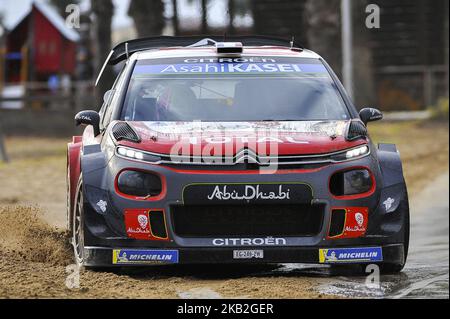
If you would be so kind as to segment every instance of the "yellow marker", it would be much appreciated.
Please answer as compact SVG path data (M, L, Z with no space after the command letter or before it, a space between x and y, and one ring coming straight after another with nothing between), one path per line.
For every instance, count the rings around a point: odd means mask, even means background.
M118 260L118 257L120 253L120 250L113 250L113 255L112 257L113 261L112 259L113 264L117 264Z
M325 263L326 261L326 256L328 252L328 249L319 249L319 262L321 263Z

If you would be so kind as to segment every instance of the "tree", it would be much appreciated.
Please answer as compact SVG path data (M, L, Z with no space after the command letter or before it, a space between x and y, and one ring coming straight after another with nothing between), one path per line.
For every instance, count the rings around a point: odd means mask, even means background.
M259 0L257 1L251 1L251 7L254 23L254 33L261 35L270 35L285 38L289 41L293 35L295 38L296 42L306 46L306 37L303 14L305 0L299 0L294 1L288 0Z
M365 10L367 5L368 5L373 1L369 0L352 0L353 16L353 33L354 37L353 41L354 49L354 83L355 81L354 99L355 105L359 108L372 105L376 105L376 90L373 55L372 56L373 49L370 44L370 31L366 26L365 20L367 16Z
M64 17L67 13L66 12L67 5L68 6L72 4L79 4L80 0L49 0L50 4L54 7L55 7L59 14Z
M208 26L208 0L201 0L201 5L202 11L201 9L202 14L201 21L201 33L203 34L207 34L208 32L209 27Z
M236 32L235 20L237 16L244 16L249 13L250 13L251 9L250 8L250 0L228 0L228 10L229 22L227 30L228 34L234 35Z
M228 14L229 18L228 29L228 33L230 34L234 34L235 32L234 22L235 18L236 12L235 0L228 0Z
M178 7L178 1L176 0L172 0L173 14L172 20L173 22L174 33L175 35L179 35L180 30L179 28L179 24Z
M164 14L164 4L162 0L131 0L130 5L128 10L128 14L134 21L135 26L139 37L144 37L161 35L165 25Z
M340 18L341 20L340 10L341 0L307 0L305 6L305 19L307 27L307 33L308 47L324 57L340 78L342 71L341 32L340 25L341 27Z
M92 38L95 49L95 63L96 74L98 75L105 61L111 50L112 41L111 36L112 28L111 30L112 19L114 11L114 6L111 0L91 0L91 10L93 14L93 34ZM115 77L113 70L109 67L107 67L104 72L101 80L96 89L96 97L97 107L100 107L103 103L103 94L112 87Z
M208 20L208 8L209 0L200 0L201 6L201 27L200 32L203 34L208 34L209 29ZM193 0L188 0L188 3L191 4L195 1Z
M309 48L313 50L324 57L341 79L342 73L342 60L341 27L340 0L307 0L305 7L305 18L307 25L307 33ZM375 102L375 89L372 58L368 30L365 26L365 8L369 2L368 0L354 0L352 3L353 49L354 61L353 76L356 87L353 98L357 106L370 105Z

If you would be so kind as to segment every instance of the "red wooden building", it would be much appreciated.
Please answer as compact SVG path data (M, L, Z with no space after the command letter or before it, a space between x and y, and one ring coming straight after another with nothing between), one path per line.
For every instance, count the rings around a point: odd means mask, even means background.
M39 2L34 2L28 14L7 34L6 41L5 69L6 71L5 77L7 83L38 82L43 82L48 80L50 76L74 75L76 66L77 43L79 39L78 33L73 29L67 27L63 18L47 4Z

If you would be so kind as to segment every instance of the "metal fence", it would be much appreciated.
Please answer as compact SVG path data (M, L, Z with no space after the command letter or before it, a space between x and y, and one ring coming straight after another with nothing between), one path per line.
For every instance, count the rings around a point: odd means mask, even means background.
M448 70L446 66L397 66L385 67L377 70L376 74L377 92L380 108L386 111L417 110L423 110L430 106L435 105L440 98L449 96L449 89Z
M24 84L7 84L0 88L0 108L9 109L22 109L27 108L49 110L79 110L87 108L95 108L94 86L92 81L77 81L65 86L61 86L54 88L46 82L28 82Z

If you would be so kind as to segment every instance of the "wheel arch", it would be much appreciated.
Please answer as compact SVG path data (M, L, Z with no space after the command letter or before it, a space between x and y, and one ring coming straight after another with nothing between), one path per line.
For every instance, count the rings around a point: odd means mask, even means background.
M400 184L405 184L405 181L403 171L403 167L400 155L396 145L392 144L378 144L377 156L379 161L379 165L382 177L383 183L384 188Z
M67 187L67 226L69 230L70 230L74 204L77 187L79 180L81 172L81 162L80 155L82 146L81 137L79 136L74 136L72 142L67 145L67 181L66 179Z

